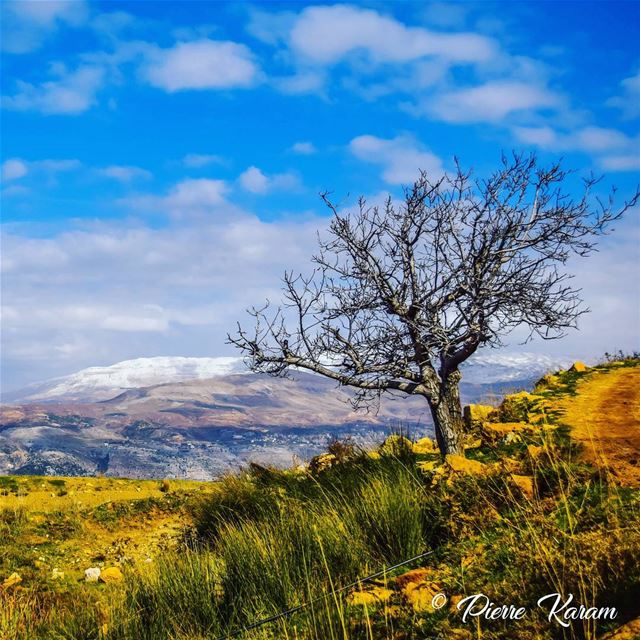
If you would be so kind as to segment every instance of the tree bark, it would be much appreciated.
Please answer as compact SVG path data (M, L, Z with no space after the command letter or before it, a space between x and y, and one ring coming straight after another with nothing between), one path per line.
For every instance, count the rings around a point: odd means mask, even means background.
M460 373L456 370L441 382L438 395L437 402L430 401L430 406L435 428L436 441L442 455L463 453L462 438L464 428L459 389Z

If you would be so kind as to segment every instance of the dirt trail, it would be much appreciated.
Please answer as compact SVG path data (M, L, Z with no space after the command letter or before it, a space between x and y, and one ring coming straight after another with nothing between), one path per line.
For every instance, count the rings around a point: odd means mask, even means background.
M561 420L572 429L572 437L584 445L584 457L597 463L608 467L619 483L627 486L640 487L640 366L593 373L578 383L577 395L564 398L557 403L558 407L563 413Z

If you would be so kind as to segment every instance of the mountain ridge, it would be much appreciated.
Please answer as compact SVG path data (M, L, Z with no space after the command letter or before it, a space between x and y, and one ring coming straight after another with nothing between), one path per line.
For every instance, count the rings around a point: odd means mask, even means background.
M122 361L108 366L86 368L74 373L31 384L21 389L3 394L1 401L11 403L69 401L90 402L110 399L129 389L149 387L168 383L207 379L230 375L250 374L241 357L227 356L205 357L157 356ZM487 352L476 355L463 365L463 379L474 384L498 383L532 378L570 363L572 359L568 357L529 353L493 353Z

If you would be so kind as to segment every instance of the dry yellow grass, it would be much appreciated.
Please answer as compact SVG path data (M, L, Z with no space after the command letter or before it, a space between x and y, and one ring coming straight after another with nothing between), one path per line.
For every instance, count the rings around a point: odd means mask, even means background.
M81 579L87 567L120 564L135 564L154 559L158 553L176 546L189 520L182 506L188 497L211 490L214 484L191 481L170 481L168 489L156 480L130 480L99 477L81 478L11 477L0 479L0 511L10 522L13 514L18 514L21 523L17 532L16 525L9 524L0 547L0 581L15 570L22 574L25 584L51 579L54 569L64 572L64 580Z

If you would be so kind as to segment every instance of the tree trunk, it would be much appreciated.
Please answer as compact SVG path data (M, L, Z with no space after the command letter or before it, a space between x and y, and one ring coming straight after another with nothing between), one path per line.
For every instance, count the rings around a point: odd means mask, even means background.
M462 375L456 370L450 374L440 385L437 402L430 402L430 406L435 428L436 441L442 455L463 453L462 438L464 430L459 390L459 382Z

